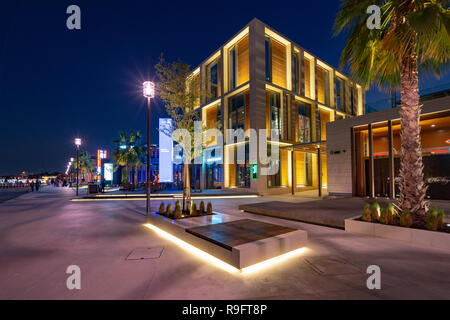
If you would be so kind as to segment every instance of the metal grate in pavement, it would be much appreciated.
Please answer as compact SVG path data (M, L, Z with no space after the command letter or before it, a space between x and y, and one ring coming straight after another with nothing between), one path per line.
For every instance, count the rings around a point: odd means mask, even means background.
M137 248L130 252L130 253L126 258L126 260L137 260L150 259L154 259L161 258L159 257L163 254L164 247L150 247L148 248Z

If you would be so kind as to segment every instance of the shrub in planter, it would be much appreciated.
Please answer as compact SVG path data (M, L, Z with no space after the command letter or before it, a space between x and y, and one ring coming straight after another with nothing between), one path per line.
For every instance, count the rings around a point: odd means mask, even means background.
M165 212L165 207L164 202L161 202L159 209L159 214L164 214Z
M174 217L177 218L181 218L182 214L182 210L180 201L178 199L175 204L175 208Z
M380 212L379 222L381 222L383 224L389 224L390 222L389 215L388 217L389 213L387 209L388 208L382 208Z
M411 226L413 221L412 220L412 216L409 209L404 209L400 216L400 225L404 227L409 227Z
M366 204L363 211L362 220L368 222L372 221L371 220L371 209L370 204Z
M372 206L371 218L373 222L374 222L378 221L380 217L381 211L380 205L378 203L374 203Z
M193 202L192 201L190 208L190 215L192 216L196 216L197 214L197 208L195 203Z
M207 207L207 214L212 214L212 206L211 202L208 202Z
M173 217L173 213L172 204L168 204L167 206L167 210L166 211L167 217L173 218L171 217Z
M205 207L203 199L200 203L199 207L199 211L201 214L205 212Z
M398 213L393 203L389 203L386 209L389 211L389 214L391 218L391 222L398 214Z
M443 211L439 211L436 207L433 207L428 214L425 226L427 230L435 231L443 227L444 222L443 219Z

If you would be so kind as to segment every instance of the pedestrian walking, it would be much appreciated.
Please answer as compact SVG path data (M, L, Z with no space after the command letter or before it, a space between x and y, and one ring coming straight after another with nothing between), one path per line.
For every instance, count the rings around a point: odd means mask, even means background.
M34 181L31 181L30 185L31 189L31 192L34 192L35 185Z
M37 179L36 182L36 192L38 192L40 187L41 183L39 179Z

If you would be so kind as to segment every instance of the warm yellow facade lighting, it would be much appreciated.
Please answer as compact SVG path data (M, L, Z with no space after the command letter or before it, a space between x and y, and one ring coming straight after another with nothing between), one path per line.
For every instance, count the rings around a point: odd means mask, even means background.
M221 100L219 97L218 99L217 99L206 105L201 108L204 110L205 110L209 108L217 105L220 104Z

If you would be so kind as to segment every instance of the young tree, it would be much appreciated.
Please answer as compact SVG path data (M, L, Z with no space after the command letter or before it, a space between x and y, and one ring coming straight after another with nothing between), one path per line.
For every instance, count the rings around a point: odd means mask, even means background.
M374 83L381 87L392 87L397 88L400 84L401 96L401 146L400 169L400 208L409 209L418 221L424 221L428 208L425 198L427 188L424 182L419 120L420 120L421 105L419 104L418 77L419 67L425 71L433 70L437 76L448 67L448 61L450 54L450 43L449 39L450 25L449 11L445 0L343 0L334 25L337 34L345 30L349 33L347 41L341 57L341 67L349 62L351 71L355 78L367 87ZM368 6L377 5L381 10L379 29L368 27Z
M159 95L165 104L166 113L173 119L173 130L182 129L190 134L187 136L174 136L174 141L183 146L184 160L183 193L183 207L186 200L189 205L191 198L190 176L189 171L191 160L201 155L201 148L195 148L194 143L194 128L195 122L201 119L199 112L196 108L200 106L200 97L202 94L200 88L199 75L193 75L189 65L179 60L174 62L166 62L162 54L159 61L155 66L156 72L158 77L157 88Z

